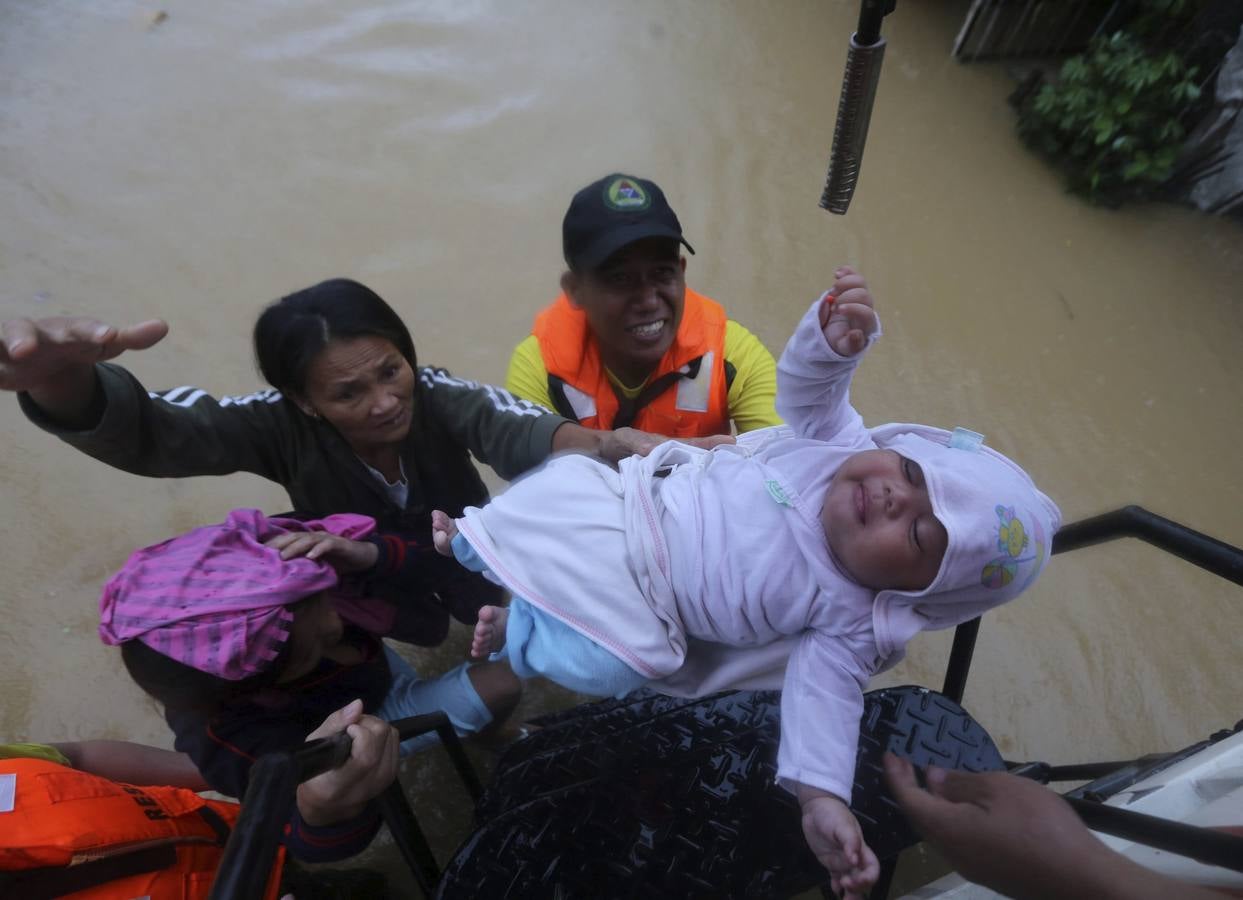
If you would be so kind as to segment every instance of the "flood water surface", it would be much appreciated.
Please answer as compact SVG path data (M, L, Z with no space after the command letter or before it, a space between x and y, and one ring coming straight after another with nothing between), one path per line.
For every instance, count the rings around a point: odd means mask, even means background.
M1133 502L1237 545L1243 543L1240 407L1243 251L1238 225L1165 205L1096 210L1063 192L1055 173L1017 144L1004 66L956 64L948 53L966 3L907 3L885 21L888 50L857 196L845 218L818 209L854 2L638 2L229 2L170 4L161 23L151 3L18 0L0 6L0 316L86 313L119 324L160 316L172 326L163 344L123 359L152 389L193 383L221 394L248 393L260 384L248 351L249 328L263 303L328 276L351 275L379 291L410 323L421 358L476 380L502 382L510 350L558 288L561 216L574 189L613 169L652 177L664 187L694 247L687 278L778 352L800 314L845 262L870 277L886 334L856 378L853 398L866 419L970 426L1023 464L1071 521ZM1029 595L985 618L965 703L1010 758L1060 762L1120 758L1183 746L1243 717L1237 691L1243 611L1238 589L1139 543L1120 542L1059 557ZM0 566L1 740L113 737L170 745L162 719L95 635L99 586L132 549L247 506L286 509L283 491L248 475L163 482L128 476L85 458L26 423L12 398L0 398ZM921 636L885 683L941 684L950 635ZM419 800L441 849L463 837L465 800L440 791ZM422 665L447 667L466 646L461 633ZM533 685L526 711L566 702L566 695ZM426 794L432 781L413 770L409 783Z

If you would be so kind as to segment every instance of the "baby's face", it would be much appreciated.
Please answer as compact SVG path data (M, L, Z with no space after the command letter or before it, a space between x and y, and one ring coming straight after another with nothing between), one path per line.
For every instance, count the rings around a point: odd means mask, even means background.
M922 470L915 462L889 450L868 450L852 455L835 474L827 490L820 518L832 553L854 581L873 590L923 590L935 579L948 544L948 534L933 512Z

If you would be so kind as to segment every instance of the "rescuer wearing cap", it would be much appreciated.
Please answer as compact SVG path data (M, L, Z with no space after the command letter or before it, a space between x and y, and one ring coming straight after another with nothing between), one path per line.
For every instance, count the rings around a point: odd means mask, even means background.
M684 247L694 253L661 189L652 181L616 172L577 191L563 220L563 250L568 269L560 277L561 295L536 316L532 332L513 352L506 383L510 392L546 406L587 427L607 430L628 426L672 437L696 437L731 433L731 420L739 432L781 423L774 407L776 372L774 358L753 334L727 317L719 303L686 287Z

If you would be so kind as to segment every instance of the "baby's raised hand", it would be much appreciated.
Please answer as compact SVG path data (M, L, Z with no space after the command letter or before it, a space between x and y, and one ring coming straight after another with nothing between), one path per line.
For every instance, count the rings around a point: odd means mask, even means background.
M879 876L880 868L877 858L863 840L860 826L846 804L834 796L823 794L802 800L802 827L809 846L820 862L830 872L832 892L845 900L864 900Z
M834 351L841 356L847 357L855 355L863 350L869 337L877 330L877 320L874 310L874 299L867 287L865 279L849 266L842 266L835 271L835 279L830 296L826 297L820 309L820 324L826 340Z

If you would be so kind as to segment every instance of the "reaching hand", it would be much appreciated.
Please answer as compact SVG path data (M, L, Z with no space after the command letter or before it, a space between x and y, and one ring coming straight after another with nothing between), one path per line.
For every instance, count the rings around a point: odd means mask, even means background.
M1170 878L1115 853L1094 837L1071 808L1057 793L1035 782L1006 773L966 773L930 767L926 770L927 790L918 787L911 763L892 754L884 755L885 778L896 801L911 822L965 878L1018 900L1042 900L1051 896L1068 900L1153 900L1221 900L1223 893Z
M610 431L600 431L600 442L597 452L600 457L612 463L633 455L645 456L655 448L672 438L626 427ZM736 442L732 435L715 435L706 437L692 438L676 438L679 442L707 449L722 444L731 444Z
M364 541L356 541L326 532L291 532L273 537L264 542L267 547L280 550L281 560L287 560L302 556L314 560L320 560L332 566L338 573L343 574L365 571L373 567L378 559L379 551L374 544Z
M161 320L151 320L120 329L89 317L56 317L36 320L14 319L0 323L0 389L11 391L27 391L54 380L68 369L89 369L94 363L111 359L128 350L144 350L155 344L167 334L168 326Z
M361 814L366 803L381 793L396 777L398 758L398 732L386 722L373 716L363 714L362 700L354 700L345 707L331 714L306 740L327 737L345 731L353 740L349 759L341 766L323 773L299 785L297 792L297 804L302 820L311 825L326 825L345 821Z
M877 330L877 320L874 310L874 299L867 287L865 279L847 265L836 270L836 278L831 291L831 296L826 298L820 309L820 324L826 340L837 354L844 357L854 356L863 350L869 337Z
M860 826L846 805L834 796L823 794L802 800L802 826L807 843L820 862L830 873L832 891L844 900L865 900L866 895L879 876L880 868L877 858L863 840Z
M1019 898L1092 896L1082 890L1113 854L1091 834L1064 800L1045 786L1007 773L966 773L932 767L927 768L927 791L918 786L911 763L888 753L884 759L886 780L900 807L923 836L936 846L963 877Z
M563 422L554 432L552 446L554 452L580 452L596 456L614 465L623 459L634 455L645 456L658 446L672 438L627 427L608 431L589 429L575 422ZM701 438L676 438L680 442L707 449L722 444L736 442L732 435L715 435Z

